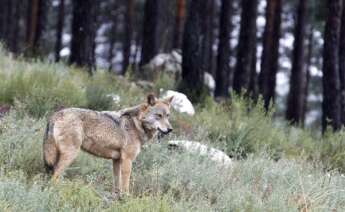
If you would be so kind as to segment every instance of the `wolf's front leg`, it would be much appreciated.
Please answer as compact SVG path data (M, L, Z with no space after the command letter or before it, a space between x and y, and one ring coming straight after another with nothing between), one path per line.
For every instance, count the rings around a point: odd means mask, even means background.
M132 166L132 161L131 159L123 158L121 162L121 181L122 185L121 188L123 189L122 191L127 194L129 194L129 184L131 172Z
M122 191L121 185L122 187L121 178L121 166L120 159L113 159L113 195L117 197Z

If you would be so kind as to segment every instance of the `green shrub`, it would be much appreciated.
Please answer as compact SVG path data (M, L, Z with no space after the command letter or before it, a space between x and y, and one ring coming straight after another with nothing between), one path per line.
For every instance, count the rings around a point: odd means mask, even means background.
M26 174L31 176L35 174L43 172L42 153L42 147L43 135L45 124L45 120L36 120L26 117L23 119L19 119L14 112L7 116L6 116L4 120L1 120L0 149L0 160L1 168L5 170L24 170Z
M169 212L176 211L171 208L171 204L164 196L162 197L150 197L146 196L148 197L134 198L130 198L120 202L116 202L108 209L105 211L132 212Z

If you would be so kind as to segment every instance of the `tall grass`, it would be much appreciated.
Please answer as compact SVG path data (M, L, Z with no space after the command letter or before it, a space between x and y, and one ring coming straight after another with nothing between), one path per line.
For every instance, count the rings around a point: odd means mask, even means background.
M345 172L345 157L344 132L334 133L330 132L322 137L311 132L290 126L286 123L273 120L273 110L266 114L260 102L254 105L243 98L234 96L231 102L218 104L207 98L202 104L196 105L196 115L192 117L181 114L174 113L172 117L175 133L156 144L145 146L134 164L130 196L118 201L111 200L112 172L111 162L81 153L76 160L67 170L59 183L53 185L43 170L42 155L42 140L48 114L57 109L64 107L85 107L98 110L114 110L136 104L144 100L146 91L124 78L114 76L99 70L94 76L90 77L82 71L59 64L51 64L39 61L26 62L20 59L13 60L0 50L0 104L12 105L12 111L0 120L0 211L186 211L345 211L345 177L341 173ZM174 152L168 149L166 143L167 139L188 139L198 141L221 149L234 159L233 167L227 168L221 167L206 158L184 152ZM154 84L154 90L175 88L173 84L165 84L169 79L163 76ZM121 97L120 103L114 103L107 94L115 94Z
M301 159L281 159L276 162L270 159L269 155L265 153L255 155L249 154L245 160L234 161L233 166L226 169L203 157L192 155L187 152L175 152L168 149L164 140L159 144L152 144L145 147L135 162L131 184L131 196L118 202L111 200L110 195L112 178L111 162L82 153L67 171L60 183L56 184L50 184L48 176L44 175L41 157L42 140L45 120L38 120L28 117L18 119L15 113L11 113L1 121L0 148L0 210L15 211L22 210L43 211L68 210L91 211L99 210L118 211L254 211L293 211L305 208L312 211L328 211L335 210L340 211L345 209L345 177L336 171L324 172L320 163L313 164Z
M124 106L128 106L130 102L139 101L138 97L141 97L143 92L137 86L132 86L126 80L114 77L112 74L101 70L95 73L93 77L88 76L84 71L71 68L61 64L54 64L40 61L28 63L20 59L16 60L12 60L5 56L3 51L0 50L0 57L2 57L0 64L0 104L15 105L30 115L37 118L42 117L48 112L64 107L85 107L100 110L104 110L117 109ZM120 96L122 100L120 105L114 103L108 94L115 94Z

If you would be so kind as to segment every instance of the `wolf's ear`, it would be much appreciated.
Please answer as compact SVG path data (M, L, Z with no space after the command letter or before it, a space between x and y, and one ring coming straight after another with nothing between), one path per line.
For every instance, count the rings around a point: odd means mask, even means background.
M165 103L169 105L170 105L174 98L174 96L173 96L166 98L162 101Z
M150 106L154 106L156 104L157 100L157 99L154 94L152 94L152 93L148 95L147 98L147 102Z

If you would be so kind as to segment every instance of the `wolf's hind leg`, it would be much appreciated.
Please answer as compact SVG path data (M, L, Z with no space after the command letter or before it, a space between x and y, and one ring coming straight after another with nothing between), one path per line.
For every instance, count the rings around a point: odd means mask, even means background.
M53 180L57 180L58 178L64 170L64 169L70 165L77 156L78 155L79 149L73 148L74 149L70 149L66 152L61 152L60 155L59 159L54 168L53 176Z

